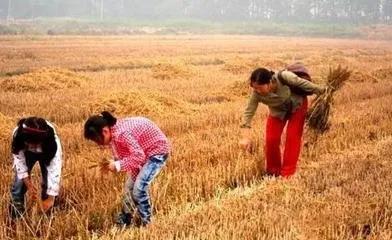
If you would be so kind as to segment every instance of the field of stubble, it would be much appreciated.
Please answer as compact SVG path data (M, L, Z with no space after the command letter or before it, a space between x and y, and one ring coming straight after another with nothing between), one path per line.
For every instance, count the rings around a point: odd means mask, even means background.
M237 36L137 36L129 37L0 37L0 189L0 239L244 239L392 239L392 42L345 40ZM267 110L263 105L253 121L253 134L258 150L253 154L242 153L237 144L240 137L239 121L249 93L246 81L252 69L259 66L277 70L294 61L302 61L309 67L316 82L323 82L330 66L343 65L353 70L352 78L336 95L332 113L331 129L316 141L306 133L297 176L289 180L263 178L264 161L263 152L264 126ZM113 227L112 216L118 210L125 176L101 176L98 169L88 167L110 154L108 148L103 155L102 150L82 138L82 127L86 117L104 110L113 110L118 117L141 115L146 116L157 122L171 140L173 150L167 165L153 184L151 190L155 213L152 224L146 228L121 231ZM6 224L10 185L13 174L10 153L10 135L19 117L37 115L48 119L56 125L64 150L62 189L58 207L52 218L40 214L37 204L30 202L27 216L12 230ZM39 184L39 170L35 168L34 181Z

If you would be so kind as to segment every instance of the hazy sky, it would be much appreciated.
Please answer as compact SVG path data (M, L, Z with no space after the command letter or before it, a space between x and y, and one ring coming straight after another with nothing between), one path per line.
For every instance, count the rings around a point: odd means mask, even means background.
M123 19L144 19L148 20L163 19L191 19L189 18L217 21L269 20L284 21L297 21L301 22L316 21L357 23L362 22L368 23L391 22L392 14L392 0L66 0L0 0L0 15L2 19L33 19L39 17L61 17L104 20Z

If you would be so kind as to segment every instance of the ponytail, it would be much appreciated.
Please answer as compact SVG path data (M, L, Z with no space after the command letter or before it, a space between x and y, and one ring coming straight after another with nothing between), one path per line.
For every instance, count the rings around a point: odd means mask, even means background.
M117 121L117 120L111 113L107 111L103 111L101 114L103 118L104 119L105 119L108 125L109 126L111 127L115 125Z
M105 111L100 114L102 115L96 115L92 116L85 122L84 129L84 137L89 140L95 141L99 141L103 139L102 133L102 129L105 127L112 127L116 124L117 120L110 112L106 111Z

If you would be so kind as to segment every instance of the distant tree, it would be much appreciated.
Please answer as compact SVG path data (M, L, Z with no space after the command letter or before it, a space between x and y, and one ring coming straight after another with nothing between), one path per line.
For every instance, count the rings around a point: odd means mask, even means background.
M303 21L308 20L313 18L312 10L314 6L313 0L294 0L293 3L293 13L292 11L293 18L298 19Z
M224 11L224 15L226 19L233 20L237 20L246 19L250 17L249 8L251 1L247 0L233 0L229 1L225 1L225 4L221 4L223 3L223 1L219 1L222 3L220 4L216 4L216 6L223 7ZM219 9L218 11L214 11L219 13Z
M159 18L168 18L183 17L184 15L184 9L187 3L182 0L165 0L167 1L162 1L158 2L154 8L154 15Z
M239 21L249 19L280 21L316 21L339 22L368 23L376 23L380 22L391 23L392 19L392 0L66 0L1 0L0 5L0 19L9 17L18 18L53 17L65 17L105 19L121 18L146 19L181 18L185 17L203 19L228 21L232 20Z
M383 21L387 23L392 23L392 0L384 0L383 3L382 7L382 11Z
M287 0L285 1L269 1L268 0L267 5L269 9L269 18L272 20L287 20L291 16L292 8L291 0Z

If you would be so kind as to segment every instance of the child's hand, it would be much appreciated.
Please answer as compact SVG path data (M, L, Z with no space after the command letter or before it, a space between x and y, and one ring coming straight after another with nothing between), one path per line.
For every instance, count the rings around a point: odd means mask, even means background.
M55 197L51 196L50 195L47 199L42 202L42 208L43 212L47 212L53 207L54 203Z
M28 187L28 191L32 200L34 201L37 200L38 196L37 198L37 190L34 185L30 185L32 186Z
M244 138L239 141L239 143L240 147L244 150L250 153L253 151L253 143L251 139L249 138Z
M24 183L25 184L30 197L33 201L37 200L37 190L33 184L30 178L31 177L27 177L23 179Z
M242 127L241 132L242 137L239 142L239 146L245 151L250 153L253 152L254 146L251 135L251 130L248 128L243 128Z
M101 171L103 174L107 174L109 171L112 172L117 172L115 165L113 160L109 161L111 162L106 162L101 165Z

